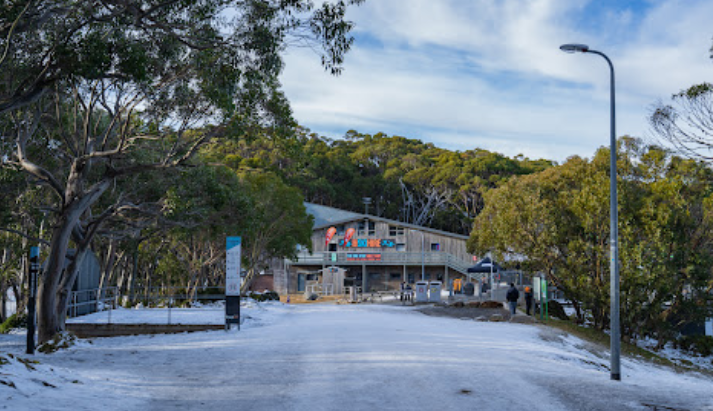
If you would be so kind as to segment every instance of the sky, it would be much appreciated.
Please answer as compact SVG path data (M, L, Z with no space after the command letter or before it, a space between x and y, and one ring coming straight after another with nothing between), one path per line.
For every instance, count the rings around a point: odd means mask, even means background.
M298 123L321 135L339 139L350 129L369 134L383 133L417 139L456 151L481 148L512 156L520 154L530 158L545 158L561 162L573 155L591 157L599 146L609 146L610 77L606 60L594 54L566 54L558 49L564 43L583 43L608 55L615 66L617 135L651 138L647 117L653 105L694 84L713 81L713 62L710 58L713 35L709 17L713 15L713 2L706 0L410 0L369 0L348 12L348 18L356 23L354 46L347 56L343 75L334 78L321 68L318 55L308 48L288 49L282 82Z

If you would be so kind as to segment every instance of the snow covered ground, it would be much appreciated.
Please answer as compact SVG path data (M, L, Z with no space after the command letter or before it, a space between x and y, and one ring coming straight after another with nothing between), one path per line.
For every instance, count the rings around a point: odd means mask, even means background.
M545 327L504 323L487 323L423 315L410 307L379 305L285 305L273 302L247 305L241 310L246 320L241 331L212 331L188 334L82 339L75 347L52 354L24 355L24 334L0 335L0 355L6 362L0 370L0 409L14 410L306 410L624 410L713 410L713 378L693 373L682 374L625 357L622 361L622 382L610 381L607 353L589 343ZM171 312L172 323L221 323L223 313L218 306ZM168 313L166 309L112 311L112 322L167 322ZM107 311L75 320L87 322L107 322ZM37 360L39 364L23 363L17 357Z

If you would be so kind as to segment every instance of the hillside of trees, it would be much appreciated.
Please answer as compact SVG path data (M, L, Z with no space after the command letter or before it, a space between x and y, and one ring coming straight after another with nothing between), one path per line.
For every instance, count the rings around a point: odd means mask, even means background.
M511 177L535 173L553 166L554 162L546 160L531 160L522 156L512 158L477 148L463 152L439 148L430 143L399 136L361 134L353 130L346 133L343 139L332 139L316 135L303 128L298 128L295 134L284 140L265 134L234 140L215 140L204 149L202 157L208 163L223 164L241 174L268 171L278 176L288 185L299 189L306 201L351 211L364 212L363 197L372 198L369 213L391 219L466 235L470 233L473 220L484 206L483 195Z

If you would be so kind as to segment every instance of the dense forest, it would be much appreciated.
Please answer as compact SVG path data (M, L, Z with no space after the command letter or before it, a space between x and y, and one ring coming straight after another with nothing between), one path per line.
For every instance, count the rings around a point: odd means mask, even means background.
M316 135L303 128L298 128L294 135L283 139L265 134L233 140L214 140L204 151L203 157L206 162L223 164L240 173L261 172L268 171L278 176L285 184L299 189L306 201L357 212L364 212L363 197L371 198L372 205L368 213L400 221L467 235L471 231L473 218L483 209L483 194L511 177L539 172L555 164L547 160L531 160L522 156L512 158L477 148L463 152L436 147L432 144L399 136L361 134L353 130L346 133L343 139L332 139Z

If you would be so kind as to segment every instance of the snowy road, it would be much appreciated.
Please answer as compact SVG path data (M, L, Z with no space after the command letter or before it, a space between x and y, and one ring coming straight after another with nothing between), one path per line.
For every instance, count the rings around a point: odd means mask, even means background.
M312 305L268 308L262 326L250 326L240 331L101 339L76 349L41 357L41 363L71 371L83 384L79 387L67 386L66 395L90 397L73 401L54 392L54 407L44 409L97 409L98 402L105 409L186 410L521 410L713 410L713 379L673 373L660 368L624 359L622 364L623 382L609 381L608 360L591 353L583 341L535 326L500 323L484 323L439 317L429 317L404 307ZM13 404L36 410L35 400L15 397L8 408L18 410Z

